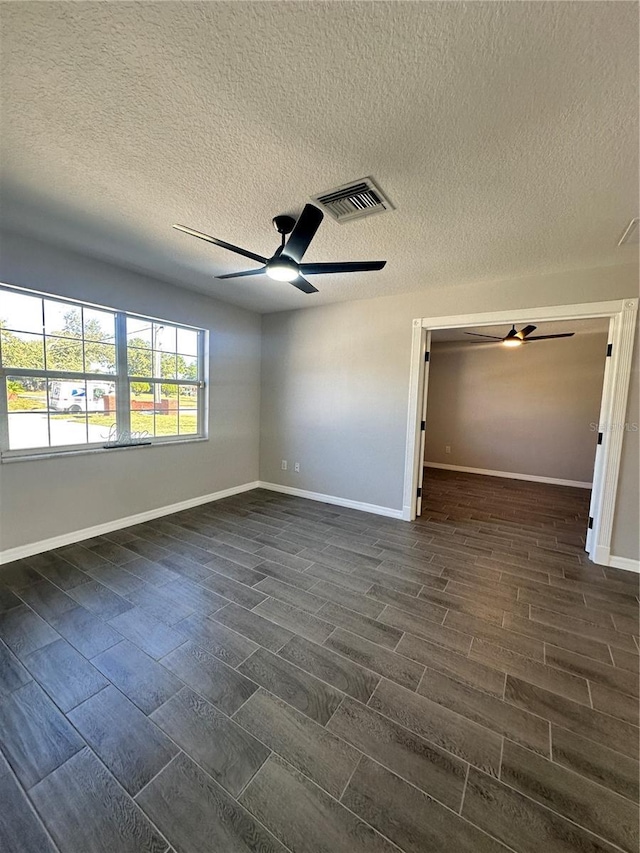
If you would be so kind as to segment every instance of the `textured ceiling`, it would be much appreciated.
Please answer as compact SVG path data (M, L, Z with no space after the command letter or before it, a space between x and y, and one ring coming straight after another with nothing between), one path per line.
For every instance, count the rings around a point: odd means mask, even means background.
M637 214L638 58L637 3L625 2L349 2L112 2L29 2L2 3L2 213L5 226L178 282L263 312L522 275L536 271L630 261L637 247L615 248L626 223ZM388 259L383 272L313 278L321 292L311 297L265 277L218 282L212 276L249 266L244 259L170 229L174 220L269 256L278 244L270 220L276 213L298 213L310 195L371 174L398 208L393 212L340 226L326 217L306 260Z

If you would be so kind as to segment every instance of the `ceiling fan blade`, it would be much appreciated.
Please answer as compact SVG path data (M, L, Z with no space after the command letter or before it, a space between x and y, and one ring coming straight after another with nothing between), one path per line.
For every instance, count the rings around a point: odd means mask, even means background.
M316 263L300 264L300 272L306 275L341 273L380 270L386 265L386 261L364 261L360 262L344 262Z
M266 272L266 267L259 268L221 275L219 276L215 276L216 279L228 279L232 278L265 274Z
M324 215L320 209L310 204L306 204L291 233L286 243L283 251L286 256L292 259L297 263L301 262L303 256L316 233Z
M534 325L527 325L520 330L516 335L522 339L524 339L534 331L538 328Z
M486 335L479 333L465 332L465 334L470 335L481 337L490 338L494 340L502 341L503 339L500 337L488 335Z
M557 338L564 338L573 336L576 333L562 333L564 334L547 335L531 337L527 337L527 342L539 340L545 340Z
M289 283L304 293L309 294L319 292L314 286L303 277L300 275Z
M266 265L267 259L257 254L233 245L190 228L179 224L174 224L172 227L177 230L211 243L220 247L256 261Z

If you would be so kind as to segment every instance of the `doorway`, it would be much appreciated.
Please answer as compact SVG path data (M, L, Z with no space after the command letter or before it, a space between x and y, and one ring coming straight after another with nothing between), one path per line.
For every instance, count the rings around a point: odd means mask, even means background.
M529 324L537 325L559 321L567 322L600 318L607 321L608 329L602 397L598 422L598 437L585 548L591 560L602 565L609 565L610 547L623 436L622 430L610 429L609 425L624 422L631 367L631 356L638 302L637 298L612 302L553 307L512 312L499 312L413 320L413 331L403 517L413 521L422 509L422 480L428 406L429 371L433 336L443 330L458 330L471 327L482 333L483 327L510 326L513 322L518 329Z

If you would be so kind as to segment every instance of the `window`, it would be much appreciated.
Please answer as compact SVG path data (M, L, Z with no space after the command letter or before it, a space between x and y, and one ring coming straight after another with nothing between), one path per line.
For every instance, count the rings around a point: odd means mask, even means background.
M205 331L194 328L7 287L0 287L0 449L2 458L101 447L205 438L204 395L204 361Z

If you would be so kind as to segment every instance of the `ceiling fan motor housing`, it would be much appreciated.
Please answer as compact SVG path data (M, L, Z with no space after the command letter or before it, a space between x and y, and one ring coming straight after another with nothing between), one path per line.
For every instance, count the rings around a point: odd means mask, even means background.
M296 221L293 217L286 215L279 215L274 217L272 221L275 229L279 234L286 235L292 232L295 225Z

